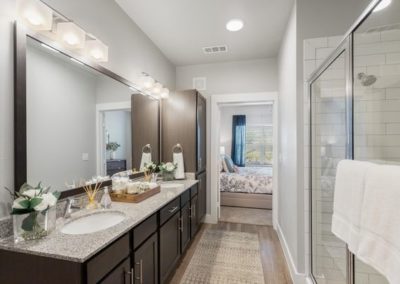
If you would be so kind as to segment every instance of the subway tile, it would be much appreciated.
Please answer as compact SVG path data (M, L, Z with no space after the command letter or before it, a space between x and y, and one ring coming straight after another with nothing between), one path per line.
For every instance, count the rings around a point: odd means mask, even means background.
M400 64L400 53L388 53L390 54L386 54L386 64Z
M381 33L381 37L382 41L387 41L400 40L400 31L399 29L395 29L395 30L384 31Z
M304 71L303 69L304 75L304 81L308 81L307 80L310 76L316 69L315 60L307 60L305 61L304 62Z
M328 38L326 37L320 37L322 38L318 38L306 39L305 41L308 45L313 47L316 48L327 47L328 45Z
M379 42L381 39L381 33L379 32L374 32L372 33L355 33L354 38L354 45L356 46L368 43L372 43Z
M391 134L400 134L400 123L389 123L387 124L386 125L386 133L390 135Z
M355 56L354 61L355 66L358 67L366 66L381 65L386 63L386 59L385 54L373 54L371 55L365 55Z
M382 54L398 52L400 52L400 40L398 41L384 41L375 43L358 45L356 43L354 46L354 52L355 56L365 55Z
M343 35L339 35L341 36L336 36L328 37L328 47L332 47L334 48L338 47L339 43L340 44L344 37Z
M375 147L376 146L385 146L389 147L396 146L400 146L400 135L369 135L367 138L367 146Z
M400 99L400 88L387 88L386 91L386 98L387 100L396 99Z
M326 59L334 50L334 48L327 47L325 48L317 48L316 51L316 59Z

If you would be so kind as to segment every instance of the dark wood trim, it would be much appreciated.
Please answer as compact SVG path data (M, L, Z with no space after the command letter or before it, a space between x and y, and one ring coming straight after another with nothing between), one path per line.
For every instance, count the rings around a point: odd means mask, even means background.
M26 97L26 32L23 27L15 21L14 28L14 188L18 191L21 186L26 182L27 178L27 128Z

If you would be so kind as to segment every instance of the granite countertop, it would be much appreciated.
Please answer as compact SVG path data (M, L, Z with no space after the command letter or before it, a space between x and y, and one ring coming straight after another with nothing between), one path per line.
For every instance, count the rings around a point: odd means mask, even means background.
M197 180L174 180L176 181L164 183L176 183L183 184L183 187L169 188L162 188L160 193L153 196L139 203L129 203L113 202L111 209L81 210L72 214L70 219L61 218L57 219L56 229L48 236L42 239L33 241L28 241L15 244L12 237L0 239L0 249L26 253L67 260L77 262L84 262L127 232L175 198L198 182ZM89 234L77 235L70 235L64 234L60 231L64 224L69 222L84 215L92 214L101 211L116 211L124 213L126 216L122 222L105 230Z

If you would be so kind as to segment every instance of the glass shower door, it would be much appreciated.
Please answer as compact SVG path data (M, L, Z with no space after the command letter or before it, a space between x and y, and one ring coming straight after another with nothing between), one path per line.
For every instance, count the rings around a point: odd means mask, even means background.
M346 271L347 254L345 244L331 233L331 222L333 210L333 197L336 168L339 161L348 157L348 131L346 127L347 111L346 103L348 98L346 86L347 71L346 71L348 56L347 50L343 50L332 62L310 85L311 92L311 187L311 271L316 283L331 284L346 284L347 270Z

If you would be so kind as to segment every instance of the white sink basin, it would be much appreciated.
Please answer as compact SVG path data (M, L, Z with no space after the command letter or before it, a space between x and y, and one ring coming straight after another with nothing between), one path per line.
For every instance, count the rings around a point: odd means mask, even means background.
M181 188L185 185L177 183L164 183L166 184L161 184L161 188L164 189L172 189Z
M61 233L73 235L88 234L104 230L113 226L121 222L125 219L125 214L120 212L110 211L108 212L101 212L88 215L78 218L64 225L65 226L61 229Z

